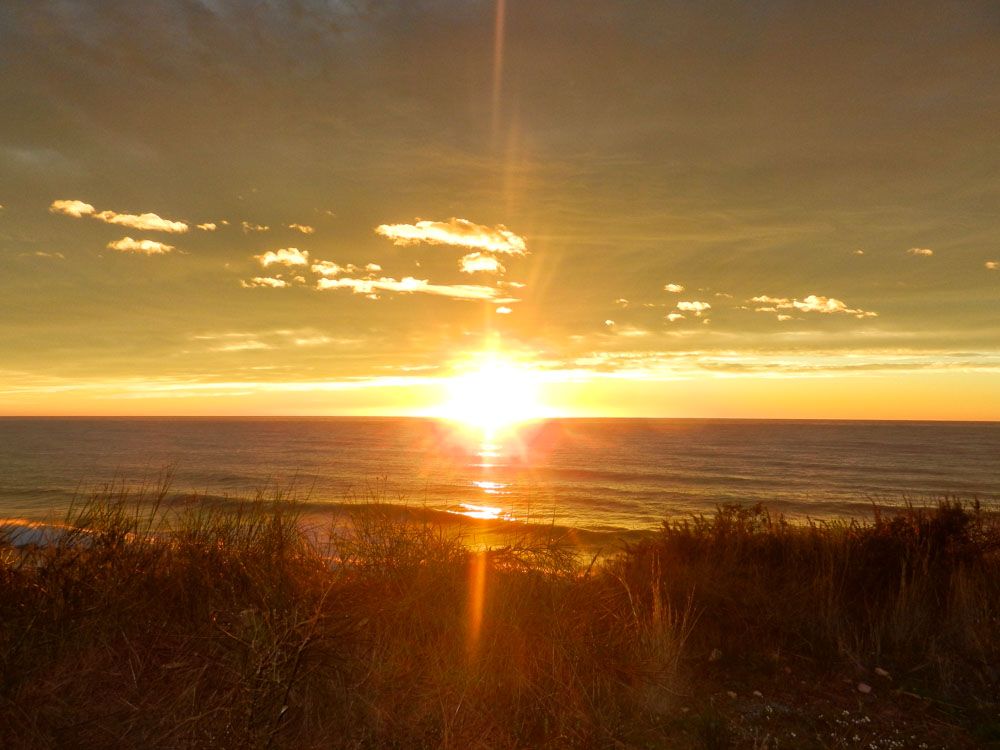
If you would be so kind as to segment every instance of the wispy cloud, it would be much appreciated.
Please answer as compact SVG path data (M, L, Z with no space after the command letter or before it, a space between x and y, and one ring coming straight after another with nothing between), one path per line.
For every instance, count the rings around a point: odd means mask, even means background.
M745 352L665 351L642 350L638 351L595 351L563 364L599 375L654 380L688 377L706 372L737 374L764 374L775 377L827 376L831 373L865 375L873 372L966 371L1000 372L1000 360L995 353L958 352L882 351L859 352L848 358L838 351L769 352L749 353Z
M298 347L312 347L324 345L336 341L328 336L312 328L302 329L282 329L251 332L236 331L226 332L209 332L192 335L190 338L195 341L208 342L210 351L226 352L260 350L269 350L291 346ZM356 340L340 339L336 342L340 344L356 343Z
M432 284L425 280L407 277L400 280L386 277L375 279L361 279L348 277L330 278L317 279L316 288L320 290L339 289L349 289L355 293L375 297L379 291L403 293L423 293L465 300L479 300L503 303L517 302L517 299L501 296L500 290L494 287L478 285L448 285Z
M166 219L154 213L147 212L140 214L119 213L111 210L96 211L92 205L78 200L54 200L49 207L50 212L78 218L88 216L109 224L122 226L145 231L157 231L171 233L184 233L188 231L188 223Z
M476 224L468 220L454 217L446 221L417 220L414 224L385 224L377 226L374 232L391 240L398 245L408 245L421 243L450 245L503 254L522 255L526 254L526 243L524 238L509 230L503 225L492 227Z
M231 342L213 348L212 351L223 352L236 352L262 350L269 350L274 347L262 341L251 339Z
M174 250L174 246L148 239L137 240L127 236L119 240L109 242L106 247L120 252L137 253L149 255L164 254L168 253Z
M241 280L240 284L244 288L254 288L258 287L277 288L285 288L289 286L288 282L280 278L268 277L255 277L249 280Z
M485 254L481 252L476 252L465 255L461 258L459 264L461 272L468 273L484 272L495 273L503 273L505 269L498 259L490 255Z
M674 283L668 283L662 288L666 291L672 293L678 293L683 292L685 288L683 285Z
M319 346L332 342L331 338L325 335L319 334L312 335L303 335L292 338L292 342L295 346L302 347L310 347Z
M35 252L30 254L36 257L49 259L53 259L62 260L66 258L62 253L58 252L35 251Z
M797 299L781 298L765 295L758 295L748 301L762 305L755 308L756 312L775 312L779 310L797 310L803 312L812 312L824 314L843 314L852 315L858 318L866 318L877 317L879 313L856 308L851 308L844 302L836 298L814 295L809 295L801 300Z
M252 223L245 221L241 221L242 232L247 233L255 232L257 233L270 231L270 227L266 225Z
M217 224L213 222L206 222L195 225L197 228L204 231L215 231L217 228Z
M510 315L513 311L511 307L505 306L500 306L495 309L495 313L503 315Z
M289 229L292 229L306 235L314 234L315 228L311 226L297 223L292 223L287 225Z
M908 254L916 256L931 256L934 254L932 249L926 248L913 247L907 250Z
M306 266L309 262L309 255L308 251L301 251L297 248L292 247L288 248L281 248L275 251L267 251L263 254L252 256L264 267L268 267L276 264L288 266Z

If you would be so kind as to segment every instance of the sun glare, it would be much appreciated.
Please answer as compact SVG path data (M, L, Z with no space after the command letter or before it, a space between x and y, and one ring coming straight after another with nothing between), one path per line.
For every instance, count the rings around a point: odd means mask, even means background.
M480 430L488 436L520 423L550 416L550 410L543 405L540 396L540 378L537 372L501 355L491 354L478 358L465 366L448 382L446 400L435 412L437 416L455 421Z

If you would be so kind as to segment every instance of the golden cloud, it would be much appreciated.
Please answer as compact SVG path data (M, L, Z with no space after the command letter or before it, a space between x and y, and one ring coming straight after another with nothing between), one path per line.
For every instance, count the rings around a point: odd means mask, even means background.
M480 252L475 252L463 256L459 262L460 272L467 273L485 272L494 273L502 273L506 270L501 263L494 257Z
M166 219L154 213L130 214L117 212L110 210L96 211L92 205L78 200L70 200L55 200L49 207L50 212L78 218L88 216L110 224L122 226L145 231L160 231L170 233L184 233L188 231L188 223Z
M49 207L49 212L54 213L61 214L77 218L94 214L95 210L94 206L85 202L73 199L64 200L54 200Z
M308 251L301 251L297 248L291 247L289 248L281 248L275 251L267 251L263 254L252 256L264 267L268 267L275 264L290 266L303 266L308 265L309 259L309 255Z
M503 254L522 255L526 254L526 243L524 238L512 232L502 225L491 227L476 224L468 220L453 217L443 222L423 220L418 220L413 224L385 224L377 226L374 232L391 240L395 245L408 245L421 243L450 245Z
M131 237L127 236L119 240L108 243L106 248L122 252L140 253L148 255L165 254L175 250L174 246L148 239L136 240Z
M147 231L158 231L170 233L184 233L188 231L188 225L184 222L165 219L154 213L130 214L120 214L109 210L93 213L93 217L107 223Z
M270 277L254 277L248 281L242 279L240 283L243 288L267 287L265 288L285 288L289 286L288 282L278 278Z
M779 310L795 309L804 312L814 312L824 314L846 314L861 318L878 317L877 312L848 307L846 303L839 299L816 295L809 295L802 299L779 298L766 295L761 295L752 298L748 301L756 303L762 303L766 306L754 308L758 312L775 312ZM779 320L787 320L788 316L779 316Z
M481 300L502 303L517 302L517 299L501 296L499 290L493 287L478 285L448 285L432 284L425 280L407 277L400 280L386 277L375 279L360 279L348 277L319 278L315 287L320 290L339 289L349 289L355 293L374 297L381 291L404 293L423 293L465 300Z

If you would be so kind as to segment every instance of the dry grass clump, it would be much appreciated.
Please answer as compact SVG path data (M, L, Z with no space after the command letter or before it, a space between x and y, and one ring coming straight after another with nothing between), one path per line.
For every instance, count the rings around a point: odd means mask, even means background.
M294 500L280 496L214 506L195 501L181 508L166 508L166 487L136 490L119 485L98 494L76 512L55 544L34 548L4 548L0 568L0 747L519 747L527 745L602 745L648 724L673 681L687 623L663 610L639 610L619 581L579 570L574 552L554 542L514 540L504 546L477 552L434 524L399 522L376 506L354 516L323 547L308 543Z
M980 509L951 504L860 523L793 526L758 509L722 508L715 517L666 524L658 535L604 562L582 566L574 550L537 534L484 550L470 548L452 527L402 520L377 505L349 515L323 546L309 541L294 499L280 495L214 505L197 499L178 506L167 504L167 487L133 489L119 484L97 494L75 512L53 544L27 549L0 542L0 747L577 747L656 746L693 735L675 721L679 699L690 703L707 652L719 648L723 665L758 670L775 651L787 650L834 662L844 659L911 668L937 690L995 701L1000 570L997 523ZM958 670L974 683L966 690L956 682Z
M860 666L885 668L944 698L996 704L1000 685L1000 517L977 504L946 500L935 507L908 506L889 515L876 509L874 521L790 523L760 507L721 506L715 516L665 522L657 537L635 547L615 562L619 575L651 594L679 603L692 596L699 618L689 643L689 653L718 654L751 666L761 666L782 651L810 656L833 664L841 656ZM649 570L658 571L650 587Z

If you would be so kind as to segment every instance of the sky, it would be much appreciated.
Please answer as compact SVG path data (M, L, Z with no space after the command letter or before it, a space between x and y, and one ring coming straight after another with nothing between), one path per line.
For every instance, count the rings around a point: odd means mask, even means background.
M449 379L490 350L534 374L551 413L606 416L949 419L1000 419L1000 9L996 3L641 2L422 0L58 2L13 0L0 10L0 415L293 415L426 413L448 396Z

